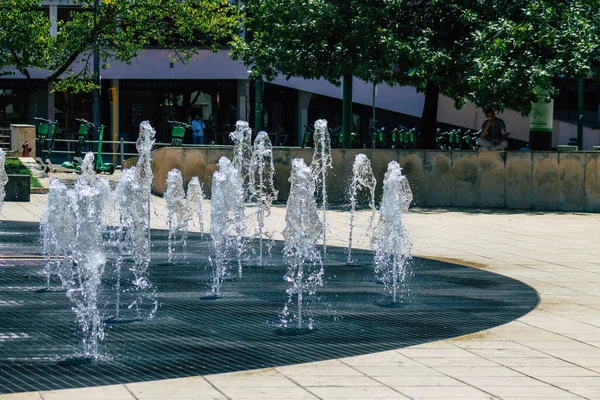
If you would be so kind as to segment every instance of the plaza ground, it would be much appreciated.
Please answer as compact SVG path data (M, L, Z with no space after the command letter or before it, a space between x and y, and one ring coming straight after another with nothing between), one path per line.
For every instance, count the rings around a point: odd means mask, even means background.
M56 391L0 395L0 400L107 399L115 400L186 399L488 399L600 399L600 259L598 252L600 237L600 215L577 213L548 213L506 210L414 209L404 218L413 246L413 255L459 263L505 275L526 283L539 293L541 302L534 311L510 323L471 335L386 352L306 364L224 374L120 385ZM46 205L47 195L35 194L29 203L5 203L0 220L38 221ZM349 213L330 210L328 217L330 228L330 245L345 246L347 241ZM284 226L285 207L275 207L267 223L279 240ZM164 199L154 198L153 228L165 228L167 214ZM364 227L369 216L367 212L359 212L358 225ZM366 239L360 237L356 247L367 247Z

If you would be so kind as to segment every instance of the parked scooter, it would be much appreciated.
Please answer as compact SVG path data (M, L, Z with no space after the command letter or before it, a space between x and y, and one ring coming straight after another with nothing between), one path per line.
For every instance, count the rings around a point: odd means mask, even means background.
M355 132L351 132L351 148L353 148L357 147L358 136L357 135ZM344 144L344 136L342 131L340 131L338 137L338 144L339 148L342 148Z
M481 131L472 132L469 130L464 134L462 139L464 144L464 148L468 150L478 150L479 146L477 140L478 139L481 132Z
M80 126L78 132L74 133L77 140L75 147L73 160L64 162L60 165L63 169L77 172L81 170L82 160L82 153L88 137L89 132L94 130L94 125L93 123L81 118L76 118L76 121L80 122Z
M448 136L448 132L441 132L440 128L437 128L436 133L436 145L438 149L443 150L449 150L450 146Z
M372 128L371 139L371 144L373 149L378 148L383 148L384 146L383 141L384 143L384 135L385 129L386 128L382 127L378 129L377 128L373 129Z
M58 122L38 117L33 118L40 122L37 128L36 147L36 151L35 158L38 163L46 169L49 162L52 147L54 143L56 128ZM49 148L47 145L47 139L52 139Z
M305 131L301 145L301 148L310 147L308 146L311 141L314 134L314 125L310 124L312 125L304 125L305 127Z
M413 149L417 147L416 138L416 128L409 129L404 127L397 127L392 130L391 135L391 148L408 149Z
M101 125L99 129L98 142L97 156L95 162L95 171L98 173L106 172L112 175L115 170L115 166L112 162L104 163L102 157L102 151L103 137L105 126Z
M171 146L178 147L182 146L186 128L187 129L192 129L191 125L182 122L176 121L168 121L168 123L172 124L173 128L171 132Z

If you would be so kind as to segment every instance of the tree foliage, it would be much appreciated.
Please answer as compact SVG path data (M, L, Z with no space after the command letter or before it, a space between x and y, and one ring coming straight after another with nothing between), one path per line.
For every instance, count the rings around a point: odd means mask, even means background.
M280 74L289 77L294 76L309 79L325 79L336 85L340 85L340 78L348 73L367 81L382 81L386 78L391 78L391 65L395 60L405 57L410 48L405 43L395 40L395 32L388 26L387 15L381 11L380 7L385 1L377 0L250 0L246 2L246 15L245 24L247 37L237 39L232 48L232 56L250 66L255 77L263 76L270 81Z
M485 18L473 33L473 45L469 55L472 71L464 80L470 89L466 99L482 106L490 106L497 109L510 108L525 114L529 113L532 103L538 100L539 88L547 90L550 96L556 94L551 81L556 77L578 78L586 76L598 62L600 46L600 2L596 0L529 0L515 2L507 1L501 2L502 10L492 1L487 2L497 18Z
M170 49L175 60L189 60L199 47L208 47L216 51L220 45L233 39L239 32L241 15L238 8L225 0L102 0L96 10L95 0L83 0L75 1L69 20L58 21L58 33L55 37L50 34L50 21L39 0L0 0L0 75L8 75L20 72L30 80L30 94L56 81L57 89L70 89L74 91L90 90L92 83L92 56L94 48L98 50L104 67L114 61L131 62L144 47L152 45ZM30 72L33 68L49 70L48 75L42 83L32 82Z
M458 108L468 101L480 106L502 110L507 107L527 115L542 89L553 96L552 77L581 77L600 68L600 0L594 0L335 0L249 0L246 6L250 17L247 21L248 39L236 41L232 55L253 67L254 73L272 79L278 74L308 78L323 78L338 85L341 76L348 73L367 81L414 86L435 99L441 93L453 99ZM426 103L423 119L434 123L427 128L430 139L434 132L438 100Z
M471 1L461 0L450 2L438 0L425 1L416 13L405 14L401 17L411 26L409 36L405 40L415 43L407 68L397 75L395 82L414 85L424 91L428 81L438 85L442 93L453 99L459 107L469 100L479 106L500 109L509 108L527 114L536 100L541 88L553 94L552 79L557 76L584 77L592 67L600 46L598 34L599 25L598 14L599 1L579 0L562 1L550 0L527 0L511 1L485 0Z
M501 110L509 108L525 115L529 113L533 103L540 101L540 93L545 93L547 101L556 93L551 80L556 77L583 77L592 69L598 56L599 37L598 0L520 0L516 1L502 0L453 1L425 0L414 12L402 14L402 18L410 28L408 37L406 31L398 33L398 40L406 40L415 44L409 57L390 83L413 85L427 94L422 119L422 129L429 147L433 146L438 92L454 100L458 109L468 101L480 107Z

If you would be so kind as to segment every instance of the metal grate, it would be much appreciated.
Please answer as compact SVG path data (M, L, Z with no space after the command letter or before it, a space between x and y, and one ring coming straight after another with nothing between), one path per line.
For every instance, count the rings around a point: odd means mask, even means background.
M210 243L192 234L189 240L187 260L168 265L166 258L166 231L153 231L153 261L149 272L161 305L154 320L108 325L103 346L108 359L97 363L78 363L68 359L78 350L79 336L74 314L64 292L39 291L45 287L45 277L41 275L43 259L8 259L19 254L40 255L37 224L0 222L0 282L0 393L46 390L123 383L227 372L337 358L393 349L475 332L508 322L530 311L538 302L538 296L532 288L515 280L481 270L436 261L414 259L414 275L407 287L411 294L400 307L390 307L389 298L373 276L370 252L356 252L357 262L351 266L345 265L345 250L332 249L325 267L327 281L310 308L318 324L318 330L305 335L281 335L276 326L279 311L286 301L285 284L282 277L286 268L281 256L274 256L265 267L257 267L250 258L246 263L244 279L231 278L224 285L224 297L217 300L204 299L210 280L207 257L210 253ZM114 311L114 272L107 265L102 292L104 314L109 317ZM273 253L280 254L282 244L277 244ZM121 280L127 290L127 275ZM127 307L124 295L122 309Z

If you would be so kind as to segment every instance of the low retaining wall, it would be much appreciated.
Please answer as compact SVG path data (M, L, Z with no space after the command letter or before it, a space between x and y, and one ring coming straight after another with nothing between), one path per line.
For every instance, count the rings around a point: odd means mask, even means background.
M408 178L413 191L415 206L440 206L513 208L545 210L583 211L600 212L600 152L481 152L467 151L332 149L333 168L328 176L328 190L330 201L337 203L347 202L347 190L355 155L363 153L372 161L373 171L378 183L377 192L378 200L381 195L383 178L389 162L394 160L399 162ZM165 191L167 173L175 167L181 171L186 185L193 176L198 176L206 192L210 193L212 174L217 168L217 162L221 156L232 157L232 148L224 146L187 148L166 147L153 151L153 190L161 196ZM279 192L279 200L286 200L289 193L291 166L292 158L303 158L308 165L312 159L312 149L288 148L274 148L275 185Z

